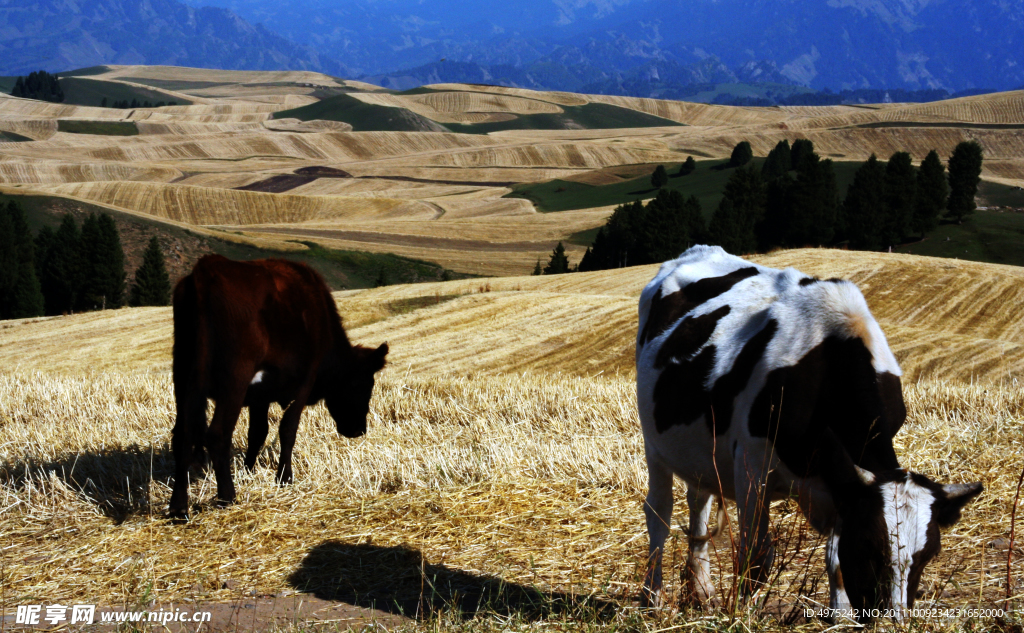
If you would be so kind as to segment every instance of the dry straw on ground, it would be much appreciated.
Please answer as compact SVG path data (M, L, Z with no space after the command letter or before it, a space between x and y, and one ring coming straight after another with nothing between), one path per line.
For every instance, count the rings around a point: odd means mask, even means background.
M644 268L608 273L402 286L336 295L356 341L370 344L390 339L394 363L380 377L365 438L342 439L321 405L306 412L296 452L296 483L283 489L272 482L277 440L272 439L253 474L243 471L245 415L235 434L237 505L221 511L213 507L213 475L198 473L192 491L197 504L194 521L183 527L163 521L172 470L169 442L174 409L167 366L168 309L128 310L17 324L0 332L5 368L19 356L25 363L0 374L0 528L6 602L87 600L130 607L150 601L224 602L247 594L274 595L297 591L346 602L438 617L416 626L444 630L534 627L654 630L667 627L764 629L779 625L754 610L730 625L728 612L643 615L634 607L647 549L642 509L646 475L628 356L616 366L619 341L594 335L602 324L632 336L635 293L654 270ZM983 481L986 491L943 538L944 551L925 573L921 604L999 608L1006 595L1006 540L1024 433L1024 393L1018 381L993 374L982 380L963 362L937 380L910 381L905 391L910 416L896 443L903 465L945 482ZM788 503L775 508L781 572L767 597L766 612L789 619L793 607L827 601L820 541ZM851 253L848 261L798 250L765 257L777 266L787 259L818 272L844 267L873 289L890 263ZM729 540L718 541L713 564L722 594L732 586ZM676 569L684 558L685 505L680 495L669 558ZM960 331L1015 332L1011 323L996 327L998 315L986 312L982 323L961 314ZM893 300L868 291L875 312L899 319ZM1019 604L1024 568L1019 555L1013 562L1010 591ZM46 331L62 338L46 357L30 357L33 345L45 350ZM965 623L933 620L913 626L954 630ZM999 267L967 265L956 274L999 273ZM129 353L149 331L154 348L143 354ZM928 261L902 255L905 267ZM806 621L804 628L821 631L827 625ZM545 337L559 323L568 328ZM670 572L670 593L679 588Z

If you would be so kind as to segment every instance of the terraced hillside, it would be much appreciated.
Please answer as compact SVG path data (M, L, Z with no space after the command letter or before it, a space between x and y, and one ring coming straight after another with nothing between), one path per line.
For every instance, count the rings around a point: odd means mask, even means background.
M322 405L307 410L296 449L296 483L282 488L273 483L276 438L250 474L235 460L238 503L226 510L213 507L213 474L199 474L191 491L198 504L188 527L163 521L172 471L169 443L174 410L169 373L171 327L169 308L139 308L8 323L0 331L0 410L1 489L7 502L0 526L8 541L4 578L9 595L38 595L69 603L88 599L102 604L250 604L250 592L282 605L314 596L416 618L440 617L417 626L446 631L464 616L478 616L474 626L522 629L537 621L565 629L618 630L626 617L644 631L698 623L725 629L738 616L750 630L780 630L757 609L747 613L671 611L644 615L635 610L647 550L642 505L647 485L632 369L638 293L657 268L649 266L596 273L464 280L335 293L353 341L366 344L390 343L389 367L379 376L365 438L341 439ZM1024 427L1024 330L1015 309L1024 297L1024 272L1019 268L898 255L795 249L756 258L762 264L857 280L904 368L909 420L895 441L902 465L946 482L982 481L987 489L943 539L943 552L922 577L918 606L992 608L1005 596L1006 554L991 543L1006 541ZM821 540L789 506L777 504L773 529L787 564L764 599L777 612L827 598ZM679 493L668 564L677 570L684 560L685 503ZM712 562L720 592L732 583L729 538L722 538ZM235 435L236 456L241 457L248 424L244 414ZM963 630L963 620L929 622L929 630ZM1024 565L1014 556L1010 581L1021 583ZM812 620L803 629L823 632L830 625ZM971 625L982 630L997 625L984 617ZM678 575L666 572L672 597Z
M873 153L883 157L905 149L919 161L933 148L946 157L960 140L976 139L985 148L985 178L1019 188L1024 182L1024 91L1001 93L935 103L821 107L742 108L635 98L532 91L494 86L442 84L399 93L309 72L241 72L182 68L121 66L89 69L90 104L109 90L111 97L146 88L189 105L128 109L46 103L0 95L0 142L0 158L0 186L5 191L32 191L232 232L273 241L312 240L327 246L390 252L433 261L460 272L489 275L525 274L560 241L566 241L571 262L584 251L572 236L601 225L612 209L603 207L542 217L526 201L504 199L512 184L565 179L596 185L614 168L653 169L654 164L679 163L687 157L724 158L740 140L750 141L756 155L764 155L781 139L811 138L818 152L835 160L862 160Z

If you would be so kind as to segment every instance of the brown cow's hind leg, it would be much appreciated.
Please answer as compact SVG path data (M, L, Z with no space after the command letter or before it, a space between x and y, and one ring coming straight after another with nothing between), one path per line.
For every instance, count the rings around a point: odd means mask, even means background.
M246 469L253 471L258 457L265 443L269 428L268 419L269 402L257 402L249 406L249 426L247 451L245 461Z
M188 519L189 467L197 457L202 457L202 445L206 427L206 397L197 390L191 391L177 396L177 412L176 421L172 434L172 449L175 460L175 480L168 513L172 519Z

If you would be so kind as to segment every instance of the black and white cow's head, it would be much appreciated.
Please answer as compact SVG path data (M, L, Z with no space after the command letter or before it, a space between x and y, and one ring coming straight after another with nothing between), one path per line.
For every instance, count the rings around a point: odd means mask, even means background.
M837 499L837 508L842 522L838 545L838 553L843 585L851 606L862 614L867 609L904 609L913 607L923 569L941 550L939 529L950 527L959 520L962 508L983 490L982 483L941 485L922 475L901 469L874 473L857 467L844 455L837 465L843 479Z

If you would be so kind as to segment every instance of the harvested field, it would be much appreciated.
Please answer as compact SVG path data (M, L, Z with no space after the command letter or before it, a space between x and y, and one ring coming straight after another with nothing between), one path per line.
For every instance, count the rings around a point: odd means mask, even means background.
M340 197L279 195L255 192L175 185L164 185L148 183L100 182L47 187L42 190L133 210L155 216L196 225L246 225L276 223L297 223L316 220L372 218L429 218L435 216L435 210L422 202L373 198L344 198Z
M252 474L240 467L247 422L244 414L235 435L237 504L225 510L213 508L213 476L200 474L191 489L198 506L189 526L170 525L161 518L170 493L169 431L174 412L170 379L170 309L148 308L6 323L0 335L0 421L0 443L9 448L0 462L0 486L6 499L0 525L9 545L2 553L7 595L72 603L88 599L106 605L224 603L256 595L309 592L319 598L423 616L427 611L478 617L474 626L579 628L618 630L626 617L641 631L689 624L728 627L725 615L686 612L641 616L634 609L647 550L642 504L646 488L645 466L635 407L632 356L637 296L656 266L597 273L443 282L335 294L356 343L391 343L391 362L377 383L366 437L340 438L322 405L307 410L295 453L296 483L282 488L273 483L276 443L266 450ZM967 310L964 299L981 291L1015 300L1024 276L1015 268L920 258L800 249L758 257L761 263L858 278L894 348L905 334L896 321L913 321L934 335L898 352L910 378L904 384L909 417L895 444L903 465L945 482L983 481L987 490L943 536L943 551L922 577L920 605L992 607L1005 595L1006 554L992 544L1006 538L1024 434L1024 394L1002 373L979 374L965 360L944 355L943 342L1013 340L1020 336L1018 320L998 309ZM799 597L827 601L820 542L789 504L774 509L778 547L794 560L767 598L792 606ZM884 290L895 285L955 285L931 310L945 310L938 324L920 319L902 298ZM685 503L679 494L666 565L677 571L684 558ZM729 538L723 538L712 561L720 591L730 584ZM771 626L750 612L738 618L751 631ZM929 620L927 630L954 630L962 623ZM1020 584L1024 567L1015 555L1010 580ZM824 631L829 625L811 621L802 630ZM679 586L666 569L670 597ZM600 615L602 607L615 610L612 622ZM443 619L425 626L459 628ZM941 366L937 373L920 371L931 362ZM421 598L421 581L435 587Z

